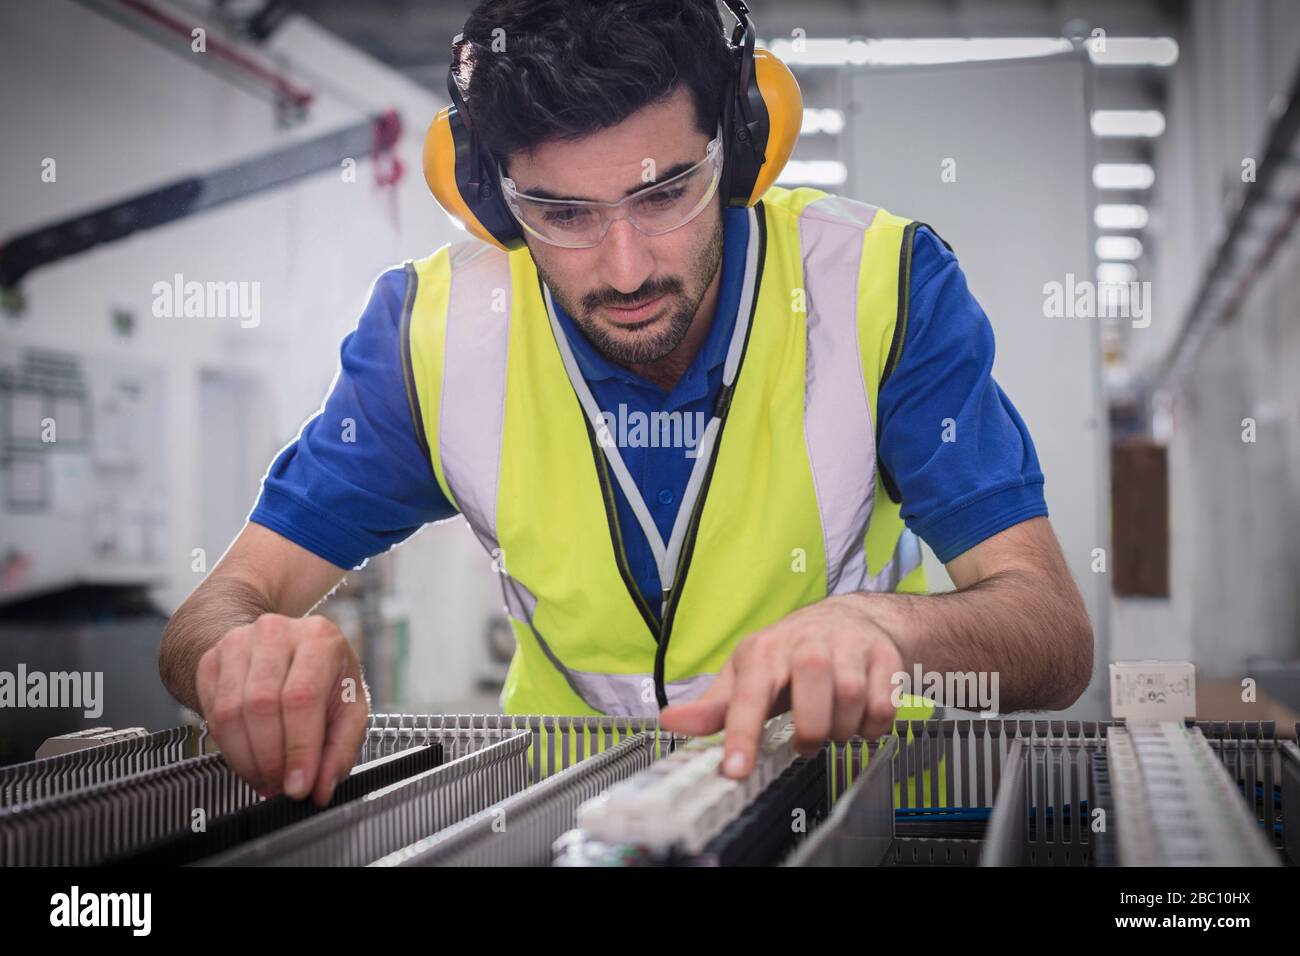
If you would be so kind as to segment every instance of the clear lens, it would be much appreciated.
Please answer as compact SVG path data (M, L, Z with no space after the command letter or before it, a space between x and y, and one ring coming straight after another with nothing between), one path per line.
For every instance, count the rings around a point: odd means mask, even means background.
M685 225L705 207L715 192L721 171L720 138L710 143L704 160L675 177L614 203L548 200L530 197L515 190L513 181L503 177L502 184L507 201L515 216L529 233L548 243L573 248L592 247L600 242L612 221L626 217L638 230L647 235L659 235Z

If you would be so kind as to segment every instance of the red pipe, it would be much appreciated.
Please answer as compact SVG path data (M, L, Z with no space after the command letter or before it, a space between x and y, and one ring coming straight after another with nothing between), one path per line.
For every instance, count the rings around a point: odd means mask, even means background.
M237 48L218 39L205 39L206 50L231 66L248 74L254 79L271 87L278 97L299 109L305 108L314 98L314 92L296 86L285 76L267 68L241 52ZM192 36L192 26L142 0L118 0L119 3L164 28L187 38Z

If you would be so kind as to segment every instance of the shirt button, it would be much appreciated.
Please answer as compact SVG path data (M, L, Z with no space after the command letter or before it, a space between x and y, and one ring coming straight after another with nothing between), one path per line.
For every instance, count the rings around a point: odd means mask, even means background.
M658 493L658 499L661 504L666 506L672 504L674 499L673 492L669 489L661 489Z

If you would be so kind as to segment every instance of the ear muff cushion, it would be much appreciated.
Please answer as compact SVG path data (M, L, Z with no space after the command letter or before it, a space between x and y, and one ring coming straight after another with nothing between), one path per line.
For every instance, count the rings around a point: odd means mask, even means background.
M755 49L753 58L754 77L768 114L768 133L763 164L756 179L748 204L754 205L774 183L794 150L801 129L803 109L801 92L796 79L785 63L765 49Z
M458 186L455 167L456 152L450 114L451 107L444 107L437 113L428 130L423 147L422 164L426 182L437 201L447 213L464 225L471 234L505 251L511 251L483 225L465 200Z

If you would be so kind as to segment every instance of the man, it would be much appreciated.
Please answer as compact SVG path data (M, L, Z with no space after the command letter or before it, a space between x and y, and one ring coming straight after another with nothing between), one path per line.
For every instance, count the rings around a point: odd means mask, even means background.
M1047 518L1035 449L1020 417L991 377L993 334L952 253L932 231L866 205L808 190L768 189L737 205L725 167L724 101L737 64L711 0L484 0L470 17L453 68L476 134L495 159L524 244L510 253L473 239L381 275L356 331L343 342L341 370L322 409L271 465L249 523L212 573L175 614L162 640L161 675L178 699L201 712L233 767L260 790L326 802L363 740L366 711L358 661L336 628L310 612L352 568L432 522L461 513L496 560L518 646L502 697L508 712L645 714L687 735L726 731L725 774L748 774L766 716L793 709L800 749L890 729L898 673L996 672L1002 710L1066 708L1091 677L1092 630ZM917 535L944 561L958 591L930 597L924 591ZM340 422L355 421L355 441L340 441Z

